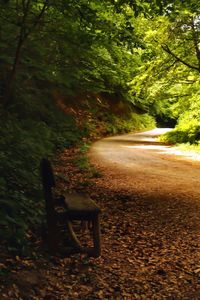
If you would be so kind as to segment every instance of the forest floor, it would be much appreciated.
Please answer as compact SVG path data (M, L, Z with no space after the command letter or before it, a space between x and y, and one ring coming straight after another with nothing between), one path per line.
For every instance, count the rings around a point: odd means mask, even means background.
M87 192L100 206L102 210L101 222L102 232L102 256L96 259L77 254L65 258L53 257L49 259L39 255L37 259L17 257L13 258L5 257L4 264L1 257L0 265L10 266L11 272L3 282L0 299L5 299L84 300L107 299L120 300L149 299L200 299L200 174L200 162L183 156L177 156L170 151L172 147L156 142L157 132L153 131L134 135L127 135L103 139L93 144L89 154L90 160L95 167L82 171L73 163L79 154L77 149L68 149L61 154L57 166L57 173L65 175L60 177L60 189L68 188ZM38 241L38 252L44 246L42 241Z

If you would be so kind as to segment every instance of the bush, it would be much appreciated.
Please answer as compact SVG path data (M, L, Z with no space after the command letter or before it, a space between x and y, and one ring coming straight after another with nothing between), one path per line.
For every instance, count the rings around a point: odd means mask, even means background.
M144 129L149 129L155 127L155 121L152 117L147 114L141 114L141 115L134 113L133 113L128 117L130 118L124 118L113 115L109 115L106 126L107 132L109 134L125 133L130 132L136 131Z
M53 155L57 149L61 149L70 145L79 140L80 135L71 116L65 116L60 112L52 113L49 109L48 118L48 123L44 120L24 119L20 120L18 114L9 113L1 109L0 112L0 134L2 138L0 140L0 158L1 162L0 169L0 204L1 208L0 217L0 238L9 242L7 243L16 249L20 248L25 250L26 236L28 228L38 226L42 219L40 214L43 214L43 199L41 202L41 192L39 172L39 164L42 157L49 157Z
M198 143L200 140L200 122L196 119L183 119L185 120L181 120L174 130L165 134L162 138L162 141L167 141L173 144L180 143L198 144Z

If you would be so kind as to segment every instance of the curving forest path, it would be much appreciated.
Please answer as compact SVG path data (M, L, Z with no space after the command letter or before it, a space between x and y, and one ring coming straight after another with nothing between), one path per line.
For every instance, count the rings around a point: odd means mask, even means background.
M102 200L103 212L102 216L103 220L103 253L108 255L108 264L117 266L113 274L118 277L118 281L123 280L123 288L126 287L123 276L127 275L127 299L200 299L200 165L199 158L186 153L176 153L173 148L167 145L157 142L156 137L169 129L156 129L147 132L110 137L96 142L92 145L89 156L91 161L102 173L102 177L96 180L97 189L105 200ZM126 299L121 294L119 299ZM106 272L106 258L104 258Z
M157 141L157 137L161 134L169 130L170 129L155 129L150 131L139 133L112 137L101 140L93 144L90 155L93 163L104 168L105 165L111 169L114 174L113 180L117 180L119 185L118 177L124 177L125 180L120 180L120 186L150 195L150 194L164 196L174 195L189 199L188 200L200 205L200 161L199 163L200 157L195 157L185 152L176 151L171 147Z
M9 276L0 276L6 279L0 287L0 299L11 300L29 299L34 300L168 300L193 300L200 299L200 162L196 158L174 154L174 148L157 142L156 137L167 129L157 130L102 139L92 145L89 155L92 162L100 172L93 168L82 171L73 163L79 153L79 149L69 148L60 154L56 171L61 174L64 181L60 180L60 190L79 190L89 193L92 198L99 203L102 210L101 222L102 242L102 255L98 258L89 258L82 254L75 254L68 257L53 257L45 259L45 256L29 259L21 257L6 257L3 251L0 256L0 267L6 265L11 272ZM87 240L87 231L83 235L83 241ZM38 245L38 235L35 240ZM39 245L44 245L41 239Z

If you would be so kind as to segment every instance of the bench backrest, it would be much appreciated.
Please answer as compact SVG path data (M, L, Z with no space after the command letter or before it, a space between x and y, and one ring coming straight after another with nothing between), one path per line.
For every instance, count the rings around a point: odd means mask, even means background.
M55 180L52 167L50 162L48 159L44 158L43 158L40 163L40 170L43 187L44 196L46 204L47 218L52 218L55 214L54 200L52 190L53 187L55 187Z
M50 161L48 159L44 158L43 158L40 163L40 167L42 179L42 181L44 185L49 187L50 188L55 187L55 180L52 167Z

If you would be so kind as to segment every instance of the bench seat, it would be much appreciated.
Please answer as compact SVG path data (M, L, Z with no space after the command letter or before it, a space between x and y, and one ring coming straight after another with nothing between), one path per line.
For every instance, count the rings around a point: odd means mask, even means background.
M64 204L66 207L66 213L69 219L76 220L91 220L95 218L100 213L100 209L98 205L87 195L86 194L72 193L65 193L63 194L64 198Z

